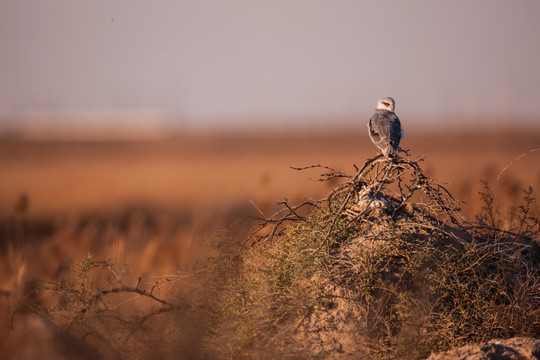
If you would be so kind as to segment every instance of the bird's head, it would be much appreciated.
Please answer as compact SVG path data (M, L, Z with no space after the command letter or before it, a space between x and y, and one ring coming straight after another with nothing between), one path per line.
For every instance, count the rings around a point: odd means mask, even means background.
M389 97L385 97L378 100L378 103L376 109L379 109L391 111L393 112L395 108L395 102L393 98Z

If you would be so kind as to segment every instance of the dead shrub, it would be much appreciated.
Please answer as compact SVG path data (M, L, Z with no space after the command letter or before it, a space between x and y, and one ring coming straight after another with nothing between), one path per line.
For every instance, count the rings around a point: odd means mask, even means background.
M425 175L417 161L402 159L394 165L379 156L367 161L354 177L319 164L308 168L324 169L319 181L346 179L342 184L334 187L327 198L294 205L284 201L280 210L271 216L259 218L260 222L248 239L249 247L231 257L224 253L215 272L231 275L221 278L212 298L213 320L207 344L225 358L325 358L330 354L336 358L419 359L427 357L432 352L475 341L485 341L497 337L538 336L540 328L539 251L538 241L540 237L538 213L533 210L535 202L532 189L527 190L512 229L504 229L487 184L481 196L485 206L474 222L467 222L460 215L459 204L444 187Z

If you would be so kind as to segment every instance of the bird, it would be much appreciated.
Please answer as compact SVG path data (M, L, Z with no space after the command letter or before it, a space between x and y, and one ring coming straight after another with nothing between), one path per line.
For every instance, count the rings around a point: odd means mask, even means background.
M378 103L374 113L371 117L368 124L369 134L372 141L382 152L386 159L391 159L395 164L397 161L397 153L400 149L399 144L403 136L403 132L399 118L394 112L395 108L395 102L393 98L389 97L385 97L378 100Z

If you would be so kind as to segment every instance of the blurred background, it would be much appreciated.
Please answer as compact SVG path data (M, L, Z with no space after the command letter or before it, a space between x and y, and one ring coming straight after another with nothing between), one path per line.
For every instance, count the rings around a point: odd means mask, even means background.
M466 200L477 193L474 187L481 178L493 178L517 156L540 146L540 24L536 19L540 6L535 0L433 3L429 1L316 1L310 0L259 2L245 0L193 2L189 1L96 1L81 3L62 0L5 0L0 3L0 135L0 213L7 217L22 194L29 199L28 216L87 211L118 211L133 204L172 207L214 206L251 200L270 202L283 197L314 196L325 193L288 168L319 163L349 171L377 152L367 136L366 124L379 98L392 95L407 135L402 144L414 157L425 155L428 172L443 179ZM523 166L518 185L539 184L538 153L534 151L513 168L515 174Z
M540 70L540 25L536 19L540 4L533 0L432 3L428 1L341 1L337 3L315 0L256 2L245 0L192 2L188 1L163 1L153 2L126 0L79 3L67 1L5 0L0 3L0 79L0 107L1 129L32 138L79 136L127 136L151 137L189 129L217 129L305 128L365 124L379 97L392 96L397 100L397 110L407 127L435 128L439 131L463 125L483 126L488 125L537 126L540 110Z
M1 0L0 13L0 326L16 330L0 341L0 348L15 358L36 358L50 342L48 326L26 315L54 306L56 297L36 294L42 281L70 281L72 269L87 252L127 269L125 283L148 288L167 273L168 280L196 270L212 253L208 245L224 229L241 239L253 223L239 221L251 215L271 215L277 201L287 198L293 203L326 196L335 183L317 183L318 170L297 172L289 167L322 164L350 174L378 151L368 138L366 125L380 97L392 96L407 136L400 145L409 150L412 160L423 155L426 175L435 177L464 202L463 215L471 219L480 208L481 179L489 181L506 222L511 223L527 187L540 188L540 4L537 0L373 1L276 0L272 1L96 0L86 2L62 0ZM135 302L130 302L130 311L139 316L146 305ZM166 298L177 293L167 286L159 295ZM38 345L27 346L29 337Z
M0 214L11 214L14 201L24 194L33 204L27 208L30 215L87 211L114 211L137 204L179 207L201 204L205 206L256 199L273 202L276 198L322 194L326 189L315 190L288 167L321 163L347 171L378 152L367 137L366 124L379 98L392 95L407 135L402 145L415 156L425 155L428 169L468 198L479 178L493 177L515 157L540 145L540 24L536 19L540 6L535 0L433 3L429 1L316 1L310 0L259 2L245 0L193 2L189 1L96 1L81 3L62 0L5 0L0 3L0 171ZM522 184L537 184L540 180L537 152L523 160Z

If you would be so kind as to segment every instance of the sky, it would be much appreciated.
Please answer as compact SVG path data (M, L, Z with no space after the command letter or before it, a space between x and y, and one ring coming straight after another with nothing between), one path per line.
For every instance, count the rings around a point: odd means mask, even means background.
M453 1L405 0L368 1L352 0L209 0L203 1L171 0L100 0L84 1L62 0L0 0L0 125L26 114L134 113L167 115L168 121L199 126L225 126L244 123L275 124L316 119L330 123L339 119L358 119L367 121L380 97L391 96L396 100L396 111L401 119L428 125L442 125L451 117L484 121L495 118L510 122L540 122L540 0L457 0Z

